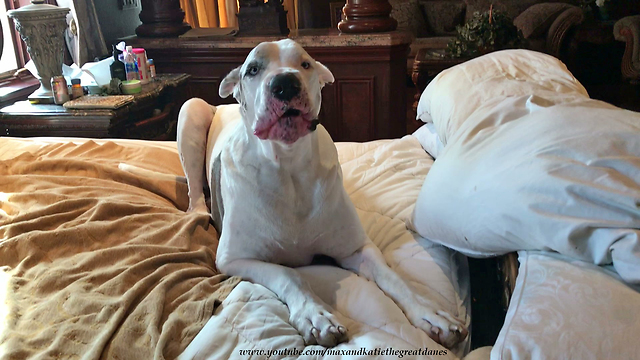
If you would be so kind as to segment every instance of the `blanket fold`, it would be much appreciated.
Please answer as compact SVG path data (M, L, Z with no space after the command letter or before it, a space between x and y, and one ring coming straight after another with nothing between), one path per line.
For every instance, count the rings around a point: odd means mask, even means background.
M187 185L164 179L143 178L117 169L122 162L169 174L183 175L177 152L159 146L140 146L88 141L78 145L70 142L49 144L17 139L0 139L0 305L0 354L9 359L39 358L118 359L156 359L175 358L187 346L208 320L215 308L240 280L221 275L215 267L215 253L219 238L206 215L185 213L188 204Z

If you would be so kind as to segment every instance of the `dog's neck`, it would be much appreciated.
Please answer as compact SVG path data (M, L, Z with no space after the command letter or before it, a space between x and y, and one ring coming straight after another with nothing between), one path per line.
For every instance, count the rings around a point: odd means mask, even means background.
M317 132L313 131L299 139L294 144L285 144L277 141L269 140L261 140L251 133L247 134L250 141L255 143L255 148L258 149L259 154L268 160L277 167L294 169L300 167L307 167L318 160L314 153L314 147L317 148Z

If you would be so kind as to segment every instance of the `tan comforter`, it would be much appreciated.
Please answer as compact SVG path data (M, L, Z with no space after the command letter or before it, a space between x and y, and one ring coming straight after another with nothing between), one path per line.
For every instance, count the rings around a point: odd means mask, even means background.
M94 142L61 143L0 138L0 355L6 358L150 359L174 358L185 348L210 317L216 305L230 292L239 279L228 279L216 271L214 264L217 236L206 215L185 214L187 204L187 186L174 181L140 177L118 170L118 163L122 162L172 174L182 174L178 154L169 146L144 146L132 143Z

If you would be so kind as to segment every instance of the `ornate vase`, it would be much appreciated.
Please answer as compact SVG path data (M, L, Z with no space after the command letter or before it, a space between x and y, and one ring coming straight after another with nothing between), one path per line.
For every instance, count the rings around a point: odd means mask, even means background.
M40 87L28 97L29 100L44 103L53 103L53 96L51 88L51 78L62 74L62 68L65 42L64 33L67 27L66 16L70 9L44 4L45 0L32 0L31 4L16 10L8 11L8 16L14 20L16 29L27 46L27 50L34 63L40 77Z

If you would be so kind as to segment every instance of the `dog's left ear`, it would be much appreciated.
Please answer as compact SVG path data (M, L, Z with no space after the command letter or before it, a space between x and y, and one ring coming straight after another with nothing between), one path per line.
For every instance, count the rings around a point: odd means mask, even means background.
M225 98L232 94L236 85L237 85L240 80L240 67L237 67L228 74L223 80L220 85L219 90L219 95L221 98Z
M323 86L327 83L332 83L336 80L335 79L332 73L328 68L318 61L316 61L318 74L320 82L321 82L321 86Z

